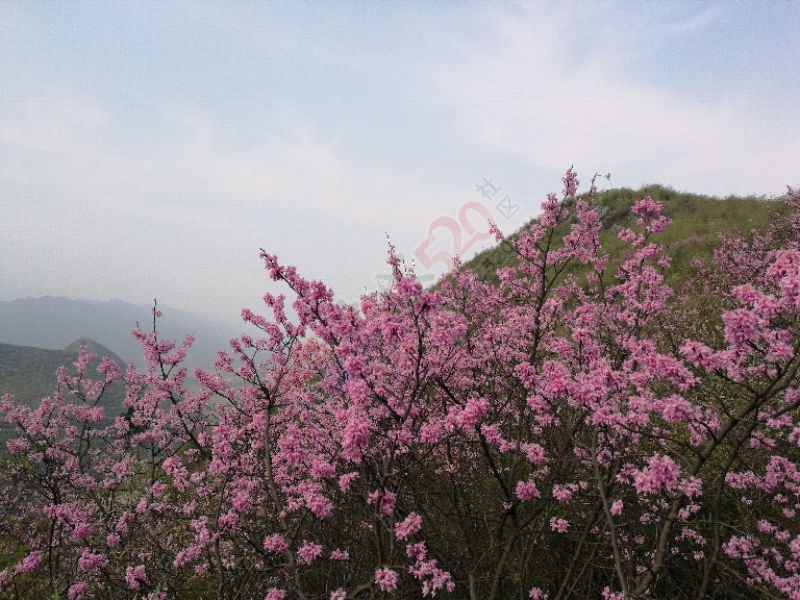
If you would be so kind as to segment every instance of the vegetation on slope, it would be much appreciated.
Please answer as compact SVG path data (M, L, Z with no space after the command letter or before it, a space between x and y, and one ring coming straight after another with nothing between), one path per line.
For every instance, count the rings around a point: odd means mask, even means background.
M664 245L673 260L668 282L676 285L694 272L693 261L710 259L719 242L720 236L764 228L772 215L786 213L786 206L779 200L770 200L754 197L730 197L722 199L701 195L679 192L661 185L650 185L637 190L626 188L612 189L594 194L603 225L601 240L604 250L610 254L613 260L621 257L626 246L617 236L620 230L633 226L636 217L630 212L634 203L647 196L663 205L664 213L673 223L663 232L654 237L654 241ZM499 245L479 254L465 264L483 280L497 282L497 268L516 265L516 255L507 243Z
M365 298L360 311L333 303L332 291L264 253L268 274L294 291L297 323L285 316L283 297L265 296L272 318L244 312L245 321L263 331L263 340L242 335L220 359L218 374L197 374L203 389L191 393L185 384L184 350L151 334L141 335L148 371L126 373L128 415L99 430L92 396L62 373L61 383L79 392L77 404L45 407L32 418L6 398L0 412L20 429L0 478L0 547L0 592L11 598L65 597L146 600L251 597L327 600L385 597L408 599L453 591L453 598L607 599L800 597L800 549L797 536L800 369L800 194L794 194L792 218L780 221L777 205L743 203L742 218L734 222L737 205L712 200L725 223L717 223L697 202L684 206L663 198L668 214L687 216L692 230L662 233L661 205L648 201L627 201L599 203L600 216L569 198L579 220L555 201L546 205L540 226L519 237L520 268L503 272L498 289L463 271L441 284L441 294L430 294L403 273L394 254L395 286L388 293ZM757 208L774 220L761 233L723 244L704 270L691 262L714 248L718 232L758 226ZM664 262L655 238L669 246L687 281L674 295L663 285ZM583 263L609 274L580 287L563 278L563 267ZM605 269L599 236L602 217L611 262L627 259L623 270ZM74 418L81 427L44 427ZM630 225L626 248L614 234ZM121 377L105 364L103 382ZM572 230L559 250L556 235Z
M92 340L83 338L75 341L62 350L53 350L0 343L0 394L10 394L19 403L35 408L43 398L51 396L57 385L56 371L63 366L67 366L69 371L74 374L73 364L78 359L80 347L85 346L89 352L98 356L91 364L91 368L96 367L104 356L108 356L124 371L126 364L121 358L107 348ZM103 404L107 420L111 420L123 412L124 388L120 382L111 386L103 396ZM8 437L7 425L0 426L0 453L5 451L5 441Z

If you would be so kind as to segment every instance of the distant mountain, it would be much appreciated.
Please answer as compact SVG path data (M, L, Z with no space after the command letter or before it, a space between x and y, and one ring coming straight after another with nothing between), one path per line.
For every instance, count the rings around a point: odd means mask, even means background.
M126 361L118 356L111 350L89 338L80 338L65 347L63 351L67 353L76 355L79 354L81 348L85 348L87 352L94 354L101 358L107 356L116 362L119 367L124 371L127 365Z
M116 300L105 302L94 302L46 296L0 302L0 343L55 350L62 349L76 339L88 338L115 352L127 362L132 361L143 367L142 349L131 333L139 323L144 331L152 329L152 307L132 304ZM217 349L227 349L229 340L239 334L233 327L176 309L164 306L158 306L164 316L158 321L159 337L180 341L188 334L195 336L195 342L187 358L187 365L210 369L215 361Z

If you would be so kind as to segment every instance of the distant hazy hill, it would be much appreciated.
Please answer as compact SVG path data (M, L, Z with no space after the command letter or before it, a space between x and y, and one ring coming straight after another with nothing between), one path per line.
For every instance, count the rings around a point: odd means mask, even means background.
M141 368L143 364L141 348L131 333L139 323L145 331L152 327L152 308L114 300L107 302L92 302L52 297L42 297L0 302L0 343L57 350L80 338L89 338L114 351L126 361L135 361ZM162 338L180 340L187 334L192 334L196 339L188 358L189 365L210 368L216 359L216 350L228 348L228 341L239 333L234 328L176 309L160 306L163 316L159 321L159 333Z
M679 192L660 185L650 185L635 191L629 188L613 189L595 194L596 205L603 224L601 239L604 250L614 258L619 258L624 245L616 236L621 229L633 226L636 220L631 211L633 203L646 196L662 203L664 214L672 219L672 224L653 240L665 246L673 261L672 280L681 279L689 272L694 258L708 259L719 244L719 234L730 234L735 231L746 232L753 228L761 228L767 223L771 214L785 212L785 204L779 200L768 200L752 197L730 197L723 199ZM466 265L483 279L497 282L496 271L499 267L512 266L516 263L516 255L506 246L502 244L474 256Z
M55 372L60 366L65 366L74 374L73 364L78 358L80 345L84 345L92 353L99 357L90 364L89 376L99 377L94 369L103 357L107 356L116 362L124 372L127 363L109 349L90 339L81 339L75 341L62 350L52 350L0 343L0 395L7 393L12 395L16 402L32 407L38 406L42 398L54 395L57 382ZM120 382L109 387L104 394L100 404L104 407L108 422L123 412L124 388ZM8 439L8 429L4 426L0 428L0 440Z

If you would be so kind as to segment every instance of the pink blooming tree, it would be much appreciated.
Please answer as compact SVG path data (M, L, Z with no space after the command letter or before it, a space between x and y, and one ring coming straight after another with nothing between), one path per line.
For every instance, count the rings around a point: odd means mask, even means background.
M671 264L657 238L669 223L659 204L646 197L633 206L631 227L618 232L627 249L614 258L604 253L592 193L577 197L578 180L569 170L561 198L548 196L539 219L515 238L498 238L516 257L515 265L498 270L499 285L490 285L458 265L436 290L425 290L391 249L392 290L362 297L359 307L338 306L330 289L263 252L267 272L292 292L295 320L288 317L283 296L265 295L268 317L245 310L242 318L261 332L233 340L212 373L194 372L199 391L189 391L183 361L187 347L158 339L157 330L137 333L145 353L144 370L132 365L124 372L104 360L90 379L91 354L82 353L73 376L61 370L56 393L34 411L4 396L0 409L13 434L4 479L1 588L13 598L43 597L49 589L66 598L301 598L328 599L393 597L518 598L800 598L800 469L800 328L799 194L787 193L790 212L767 231L732 238L677 291L664 284ZM126 412L109 423L103 404L104 390L116 380L126 385Z

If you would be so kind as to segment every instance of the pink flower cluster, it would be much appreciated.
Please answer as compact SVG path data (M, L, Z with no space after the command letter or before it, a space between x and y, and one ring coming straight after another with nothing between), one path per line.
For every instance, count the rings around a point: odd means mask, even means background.
M391 289L363 296L358 306L339 306L331 289L262 252L268 275L291 289L293 300L265 293L266 316L242 310L248 332L233 339L210 373L196 368L193 382L185 365L192 338L177 343L161 338L155 306L153 331L136 330L146 365L123 368L82 350L74 366L58 370L54 392L35 406L0 397L0 412L11 458L1 471L0 524L4 552L15 561L0 572L0 596L55 586L71 599L111 597L123 590L147 600L164 600L174 593L201 598L227 593L268 600L389 593L406 596L561 597L573 590L607 600L677 595L684 582L696 597L756 594L800 600L800 467L800 192L789 190L788 213L776 213L768 229L724 238L712 261L696 264L682 286L659 239L672 209L647 197L628 206L632 214L613 242L625 248L611 256L603 248L605 217L592 192L579 195L577 175L570 169L563 178L563 196L548 195L538 220L497 247L513 258L490 283L459 264L433 289L426 289L390 245ZM119 390L123 408L111 415L107 395ZM737 573L733 583L708 574Z
M398 573L391 569L385 567L375 571L375 576L374 580L379 589L384 592L392 592L397 588L398 582Z

